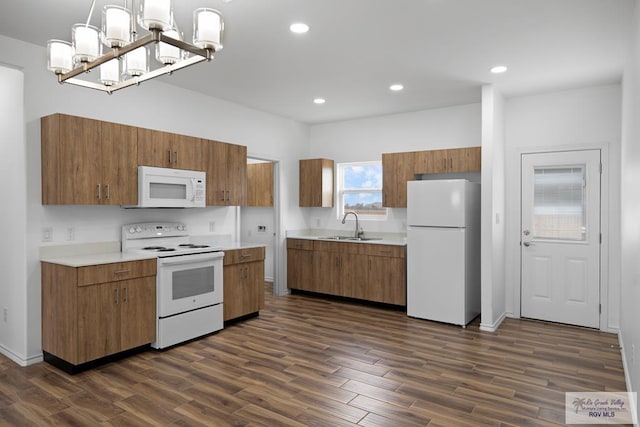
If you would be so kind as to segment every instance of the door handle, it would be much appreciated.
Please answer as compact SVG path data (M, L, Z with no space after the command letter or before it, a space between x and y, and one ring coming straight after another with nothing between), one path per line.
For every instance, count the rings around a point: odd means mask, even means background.
M523 245L526 247L532 246L534 244L531 242L523 242Z

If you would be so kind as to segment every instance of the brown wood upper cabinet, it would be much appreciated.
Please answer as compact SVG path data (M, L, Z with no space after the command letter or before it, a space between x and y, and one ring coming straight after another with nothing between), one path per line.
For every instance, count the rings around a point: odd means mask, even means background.
M136 128L107 122L61 114L54 114L41 118L42 204L93 205L98 204L121 205L137 205L137 137Z
M468 148L437 150L416 152L414 170L414 174L443 173L476 172L481 172L481 147L470 147Z
M299 207L333 207L333 191L334 161L326 159L308 159L299 161Z
M407 207L406 182L415 179L415 175L445 173L468 173L481 171L481 147L470 147L466 148L394 153L382 153L383 179L383 206L388 207Z
M160 131L150 129L138 128L138 164L146 166L164 167L191 170L204 170L203 158L204 152L204 142L199 138Z
M269 163L251 163L247 165L247 206L252 207L273 207L273 163L267 162Z
M215 141L205 141L205 171L207 175L207 205L220 206L242 206L246 205L247 193L247 150L246 146L232 144Z

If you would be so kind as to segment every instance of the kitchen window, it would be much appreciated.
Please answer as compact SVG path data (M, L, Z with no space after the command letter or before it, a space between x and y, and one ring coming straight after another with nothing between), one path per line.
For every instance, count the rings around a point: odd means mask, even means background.
M345 212L353 211L357 213L360 219L373 220L387 220L387 209L382 206L382 165L380 161L373 161L371 162L343 163L339 163L337 168L338 208L338 216L341 220Z

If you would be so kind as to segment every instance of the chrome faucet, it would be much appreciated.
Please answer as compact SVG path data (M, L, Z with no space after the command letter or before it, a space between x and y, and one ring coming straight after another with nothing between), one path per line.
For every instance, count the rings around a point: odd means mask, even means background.
M344 216L342 220L342 224L345 224L346 218L349 214L353 214L355 217L356 222L355 223L355 230L354 237L357 238L362 238L364 234L364 232L361 227L360 229L359 223L359 219L357 213L353 211L349 211L344 214Z

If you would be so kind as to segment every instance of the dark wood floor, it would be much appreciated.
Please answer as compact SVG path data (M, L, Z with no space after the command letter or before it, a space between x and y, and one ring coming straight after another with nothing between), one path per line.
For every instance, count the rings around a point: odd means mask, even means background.
M163 352L149 351L71 377L44 362L24 369L0 355L0 425L102 425L125 426L160 425L187 426L238 425L395 426L564 425L564 391L625 391L624 375L616 336L585 329L531 321L507 319L496 334L480 332L476 321L468 329L408 318L403 312L298 295L275 298L267 295L266 308L258 317L229 327L216 334Z

